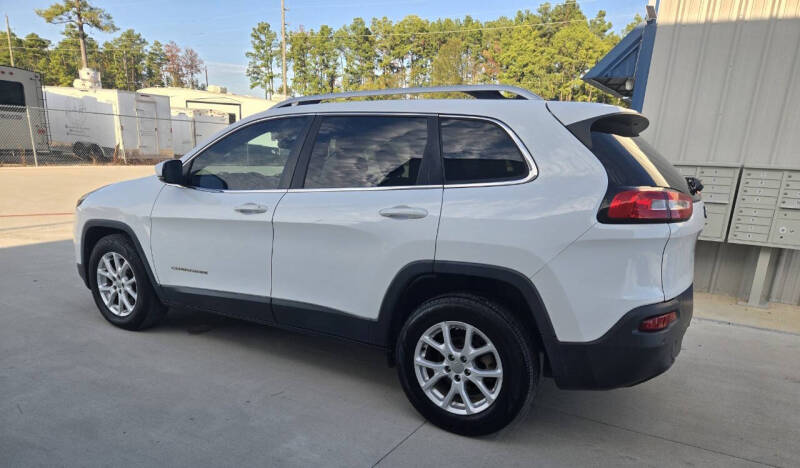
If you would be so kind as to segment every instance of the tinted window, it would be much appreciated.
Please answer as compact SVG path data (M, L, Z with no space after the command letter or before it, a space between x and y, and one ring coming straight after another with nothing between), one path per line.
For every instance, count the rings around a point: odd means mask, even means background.
M347 188L416 185L428 137L426 117L352 116L333 116L323 118L314 144L307 171L304 186L308 188Z
M193 160L190 172L190 185L198 187L231 190L261 190L278 188L286 166L287 161L310 117L295 117L290 118L270 120L248 126L225 137L211 146Z
M4 105L25 106L25 102L24 89L22 83L3 80L0 80L0 105Z
M524 178L528 173L528 167L519 149L507 132L498 125L490 121L467 119L440 119L441 140L445 179L446 183L490 182Z
M624 137L607 133L593 131L591 135L592 139L592 151L604 166L608 175L610 184L618 186L648 186L670 188L689 193L688 185L685 178L662 156L650 145L639 137Z

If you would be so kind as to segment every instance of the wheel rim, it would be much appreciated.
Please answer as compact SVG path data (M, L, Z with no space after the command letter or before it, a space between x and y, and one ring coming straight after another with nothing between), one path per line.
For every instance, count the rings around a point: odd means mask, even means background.
M97 283L100 296L104 304L111 313L120 317L125 317L131 314L136 306L137 296L137 282L131 265L123 256L115 252L108 252L101 257L97 267Z
M501 390L503 379L502 363L496 348L489 338L476 327L459 321L444 321L431 327L421 335L417 343L414 354L414 364L417 380L424 393L434 404L453 414L470 415L482 412L489 408L497 398Z

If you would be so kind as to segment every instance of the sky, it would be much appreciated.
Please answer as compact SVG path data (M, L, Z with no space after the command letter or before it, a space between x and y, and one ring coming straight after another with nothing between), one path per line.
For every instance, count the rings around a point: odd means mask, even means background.
M102 8L112 15L115 23L121 30L132 28L150 42L157 40L163 43L173 40L180 46L194 48L207 65L209 83L228 87L229 92L259 96L264 96L260 88L250 89L245 72L247 61L244 53L250 49L250 31L260 21L269 22L275 32L280 30L280 0L232 0L222 1L200 0L92 0L92 4ZM482 21L504 16L512 17L518 10L535 10L541 2L502 0L286 0L287 30L316 29L323 23L337 29L359 15L368 22L373 17L385 16L396 22L411 14L427 19L463 17L469 15ZM12 31L20 37L33 32L54 42L60 41L63 26L48 24L33 11L37 8L45 8L57 0L0 0L0 12L8 15ZM601 9L606 11L608 19L618 31L631 21L636 13L644 14L646 0L577 0L586 15L591 18ZM109 34L89 29L88 34L100 43L110 39L120 32Z

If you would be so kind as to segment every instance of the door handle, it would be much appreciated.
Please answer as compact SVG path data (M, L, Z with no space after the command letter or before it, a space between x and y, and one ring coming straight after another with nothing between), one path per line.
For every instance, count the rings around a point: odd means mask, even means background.
M428 211L422 208L411 207L406 205L400 205L379 210L379 214L382 216L395 219L417 219L426 217L428 215Z
M239 213L246 214L256 214L263 213L267 212L268 208L266 206L253 203L247 203L233 209Z

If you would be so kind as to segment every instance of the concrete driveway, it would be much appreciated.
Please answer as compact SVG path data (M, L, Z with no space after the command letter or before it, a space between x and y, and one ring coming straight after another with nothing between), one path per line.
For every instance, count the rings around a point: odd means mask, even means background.
M530 415L512 428L494 436L473 439L452 435L424 422L405 399L393 370L386 367L383 354L361 346L283 331L203 314L172 309L165 324L147 332L126 332L105 323L77 276L69 241L0 248L0 464L7 466L65 465L70 466L310 466L643 466L699 465L704 466L799 466L800 454L800 336L700 320L693 322L677 363L667 374L634 388L602 392L571 392L559 390L546 380Z

